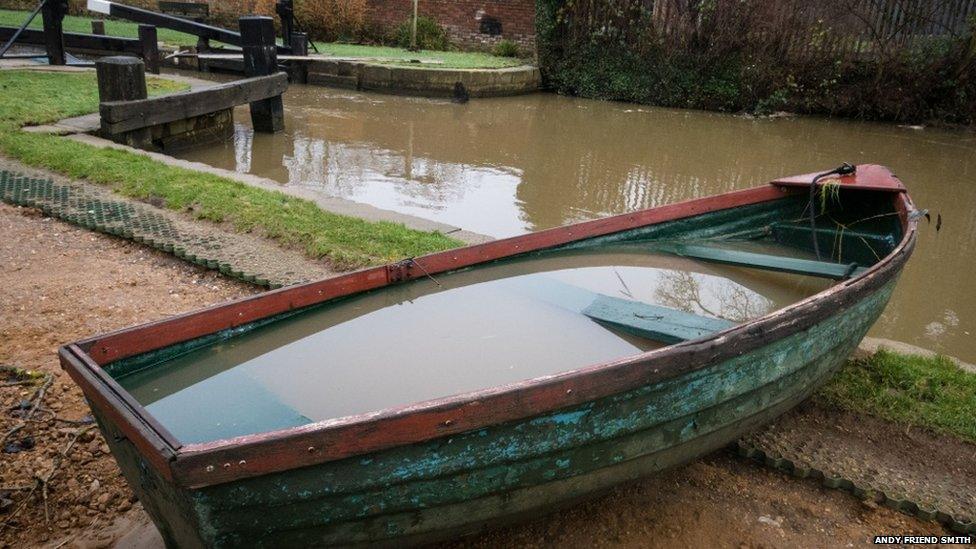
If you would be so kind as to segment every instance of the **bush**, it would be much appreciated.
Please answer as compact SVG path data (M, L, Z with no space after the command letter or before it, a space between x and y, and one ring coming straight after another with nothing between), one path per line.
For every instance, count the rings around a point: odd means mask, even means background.
M357 41L361 38L366 21L366 0L296 0L295 6L296 17L304 31L308 33L310 39L326 41Z
M602 99L630 101L663 106L764 114L779 110L911 123L976 124L976 37L973 32L935 37L920 35L906 41L868 34L860 25L877 15L857 12L861 5L832 0L814 3L824 17L811 19L805 12L785 9L792 4L765 0L711 0L705 3L659 0L672 8L661 12L648 10L642 0L595 0L591 2L567 2L563 0L537 0L538 55L545 83L558 92ZM952 0L930 0L929 10L945 9ZM786 16L788 24L770 24ZM848 44L848 49L836 48L835 44ZM927 28L922 18L918 28Z
M275 17L275 24L278 24L274 8L275 0L209 0L210 17L208 22L215 25L237 30L239 17L243 15L259 15ZM146 8L158 12L158 5L154 5Z
M436 50L445 51L450 49L450 43L445 29L433 19L421 16L417 21L417 31L416 44L419 49L428 50ZM399 24L394 32L394 41L397 46L404 48L409 48L411 44L411 17Z
M518 44L510 40L504 39L496 44L492 51L494 55L502 57L519 57L520 53Z

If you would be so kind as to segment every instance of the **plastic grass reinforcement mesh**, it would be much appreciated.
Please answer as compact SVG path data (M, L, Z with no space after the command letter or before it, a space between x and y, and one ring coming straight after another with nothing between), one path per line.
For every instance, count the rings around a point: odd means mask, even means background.
M256 237L235 235L206 226L205 222L184 221L151 205L117 196L109 190L82 183L61 184L48 179L30 177L0 169L0 200L11 204L36 208L50 216L96 231L135 241L172 254L185 260L245 281L272 288L303 282L329 275L328 269L296 254L283 250L272 244L261 242Z
M857 459L843 443L821 433L811 433L798 429L780 429L785 420L781 420L743 438L733 444L738 454L798 478L818 479L825 487L847 491L862 500L875 502L921 519L940 522L953 532L964 534L976 534L976 517L973 503L976 498L971 488L944 478L930 478L914 479L913 475L897 468L873 468Z

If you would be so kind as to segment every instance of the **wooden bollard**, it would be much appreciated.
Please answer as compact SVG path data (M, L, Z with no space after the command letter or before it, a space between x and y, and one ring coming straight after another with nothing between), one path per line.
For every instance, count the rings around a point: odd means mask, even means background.
M291 55L303 56L308 55L308 41L307 34L303 32L291 32L290 39Z
M160 74L160 57L158 47L157 31L156 26L140 24L138 27L138 37L146 70L154 74Z
M105 35L105 20L91 20L91 30L92 34L97 35Z
M50 65L66 65L66 58L62 23L68 9L67 0L47 0L41 8L46 53Z
M240 30L243 44L244 72L247 77L254 77L270 75L278 72L274 25L272 18L261 16L246 16L239 19ZM282 96L273 97L250 103L250 110L253 128L257 132L274 133L284 129L284 118Z
M95 62L99 96L99 102L120 101L128 101L148 98L144 63L136 57L124 56L113 56L99 59Z
M148 98L145 74L145 66L142 60L135 57L125 56L113 56L99 59L95 61L99 98L100 103L115 101L130 101ZM147 147L151 142L151 135L149 127L128 132L121 136L107 136L114 140L138 147Z

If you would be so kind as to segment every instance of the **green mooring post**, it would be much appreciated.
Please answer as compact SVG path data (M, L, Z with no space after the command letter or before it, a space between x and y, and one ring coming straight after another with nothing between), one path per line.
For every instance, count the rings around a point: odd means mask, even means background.
M243 46L244 72L247 77L267 76L278 72L274 25L272 17L256 16L248 16L239 18L239 23ZM282 98L281 95L249 103L253 129L258 132L273 133L284 130L284 119Z

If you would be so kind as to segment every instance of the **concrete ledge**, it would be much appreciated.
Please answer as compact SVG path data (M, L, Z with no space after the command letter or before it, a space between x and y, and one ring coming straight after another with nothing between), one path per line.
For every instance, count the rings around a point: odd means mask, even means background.
M853 355L854 358L868 358L876 353L879 349L883 348L896 353L907 355L913 355L931 358L941 354L930 350L902 342L883 338L865 337L859 345ZM955 364L961 369L968 372L976 374L976 365L967 363L955 357L946 355L942 355Z
M383 58L340 58L323 55L310 55L297 59L285 59L281 63L288 67L293 83L303 83L328 87L427 97L452 97L456 83L462 83L470 97L487 97L525 94L540 90L541 76L538 67L527 65L495 69L462 69L444 68L430 63L394 64ZM163 65L178 68L199 70L205 72L243 73L243 60L233 56L208 55L197 58L168 57L165 53ZM183 48L184 51L195 51L194 48Z
M323 59L308 62L308 83L313 84L387 93L433 97L452 97L457 82L463 85L470 97L490 97L530 93L539 89L541 82L541 76L537 67L527 65L500 69L454 69L434 68L427 66L385 65L352 60L341 60Z
M359 88L359 80L357 76L348 76L319 73L308 73L306 84L311 85L356 90Z

